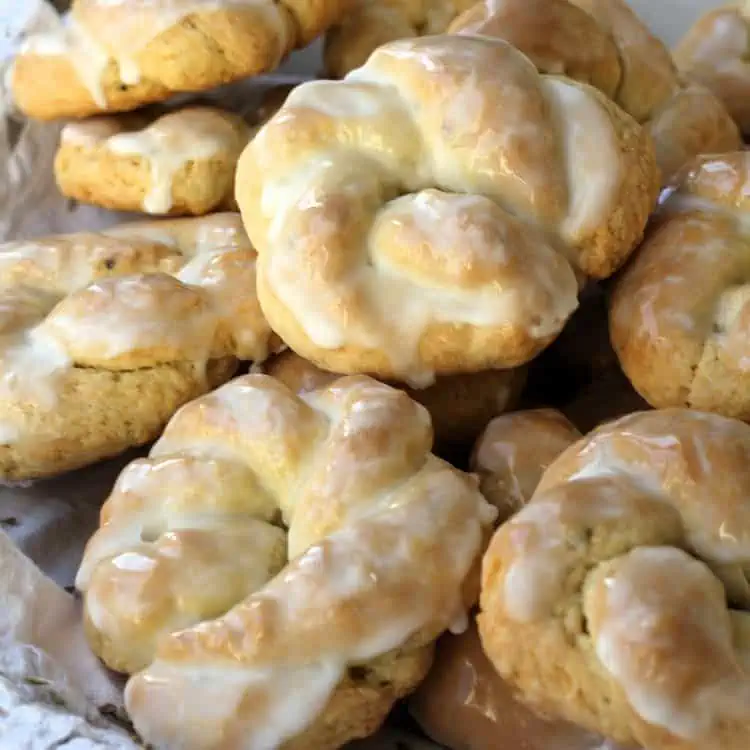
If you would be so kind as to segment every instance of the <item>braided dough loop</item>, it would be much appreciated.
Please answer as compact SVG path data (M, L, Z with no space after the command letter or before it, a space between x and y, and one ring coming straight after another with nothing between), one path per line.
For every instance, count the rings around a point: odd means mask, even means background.
M17 58L11 75L12 94L25 114L45 120L70 117L80 118L103 112L130 111L148 103L166 100L174 93L208 90L223 84L273 70L293 48L306 46L340 16L346 5L345 0L183 0L139 0L113 3L109 0L74 0L70 14L55 32L31 37Z
M555 337L577 304L576 270L605 277L623 262L640 236L656 194L658 178L650 142L637 125L597 91L565 79L541 76L524 56L503 41L445 35L395 42L380 48L362 68L338 82L310 82L296 88L276 116L263 127L241 156L237 176L237 198L248 232L259 251L258 298L272 326L294 351L322 368L337 372L363 371L398 381L429 381L432 375L512 367L526 362Z
M342 378L324 389L297 396L269 376L249 374L181 409L145 461L137 462L124 472L102 512L102 526L88 544L76 584L85 592L85 614L93 644L107 663L129 670L154 662L128 683L127 710L144 739L157 745L186 748L335 747L378 726L395 698L413 688L429 666L423 650L442 631L465 618L467 580L495 514L468 477L430 454L431 430L427 412L402 392L364 377ZM373 670L382 682L351 687L350 664ZM327 707L342 711L342 699L352 713L347 723L332 723ZM289 562L278 576L278 537ZM419 666L404 682L401 657ZM276 515L289 528L286 544Z
M750 418L750 380L746 365L750 351L747 340L748 293L750 274L750 240L747 229L747 195L750 191L750 153L736 152L722 155L701 157L679 177L632 264L618 281L611 301L610 324L612 343L625 373L639 392L653 407L687 406L744 419Z
M750 699L750 630L748 573L750 569L750 428L741 422L690 410L665 410L631 415L602 427L566 451L549 467L529 504L496 532L483 561L480 633L487 655L501 674L513 683L532 706L627 743L635 742L655 750L742 749L750 740L747 706Z
M239 359L264 360L273 339L254 293L256 253L247 239L237 214L218 214L208 218L126 224L98 234L78 234L0 245L0 437L0 474L5 478L27 478L59 473L154 439L177 407L231 377Z
M668 50L649 30L624 0L486 0L476 4L456 19L449 28L449 33L480 34L504 39L526 54L542 72L566 75L576 80L593 85L649 129L655 144L657 159L665 181L691 158L699 154L733 150L741 145L740 133L720 100L708 90L694 83L684 84L680 79Z

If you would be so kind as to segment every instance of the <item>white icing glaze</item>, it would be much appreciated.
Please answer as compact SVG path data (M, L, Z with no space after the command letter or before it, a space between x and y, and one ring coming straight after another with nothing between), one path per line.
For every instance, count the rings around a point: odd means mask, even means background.
M680 737L697 740L712 728L719 716L743 721L750 701L750 684L735 660L731 621L726 612L723 590L707 567L680 550L672 548L645 547L634 550L619 562L617 572L606 580L606 616L593 640L598 658L622 686L631 705L647 722L664 728ZM669 680L644 679L643 664L637 658L640 648L682 659L684 673L679 675L689 686L689 690L675 690ZM669 618L679 612L682 632L689 633L695 645L695 657L677 656L664 639L668 636ZM716 672L711 672L701 660L709 647L716 662ZM674 645L675 653L684 644ZM691 680L693 669L697 676ZM697 677L702 671L703 679Z
M247 139L247 133L239 133L230 121L212 109L195 107L166 115L139 132L115 134L107 140L106 147L116 155L134 155L148 160L151 168L151 186L143 201L143 208L148 213L167 213L172 206L172 183L175 176L184 165L191 161L209 160L224 150L237 154Z
M601 217L610 214L622 178L620 154L611 121L599 102L583 90L564 81L552 78L543 78L543 85L548 100L556 110L564 146L565 162L568 174L569 198L568 212L561 228L562 236L571 243L601 225Z

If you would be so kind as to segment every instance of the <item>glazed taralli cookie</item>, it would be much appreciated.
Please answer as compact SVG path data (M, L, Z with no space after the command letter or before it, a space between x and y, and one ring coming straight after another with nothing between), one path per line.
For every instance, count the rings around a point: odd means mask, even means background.
M54 166L57 184L63 195L84 202L120 211L139 211L154 215L201 215L222 209L235 210L234 183L236 166L241 152L263 123L279 109L292 86L278 85L267 90L257 105L238 107L238 114L215 106L199 105L187 106L171 111L153 107L154 111L95 117L69 123L63 128Z
M750 52L750 2L737 2L710 11L700 18L676 46L673 53L677 66L687 76L706 85L720 98L743 131L750 132L750 64L748 56Z
M135 114L116 117L98 117L68 124L63 128L60 145L55 160L55 178L62 194L80 201L122 211L141 211L151 214L185 214L200 215L219 209L234 208L234 176L237 159L249 140L251 129L240 116L211 107L189 107L149 120Z
M474 4L477 0L352 0L350 8L343 18L329 29L325 36L324 53L325 72L329 77L338 78L363 65L374 50L383 44L400 39L444 33L455 18Z
M657 159L665 182L695 155L732 150L742 145L738 129L720 100L705 87L681 80L667 48L648 29L624 0L483 0L458 17L449 28L449 33L480 34L505 39L523 52L545 73L562 74L597 87L648 129L655 143Z
M429 668L435 638L448 627L464 628L472 594L466 588L497 512L482 498L473 480L430 453L432 434L428 412L402 392L362 376L342 378L324 388L297 396L271 376L248 374L179 410L149 455L126 468L102 511L101 527L88 543L76 583L85 595L85 618L91 643L108 665L129 672L141 669L126 685L126 706L138 732L150 744L187 750L238 750L282 747L289 750L329 750L376 731L397 698L413 690Z
M531 359L557 335L576 306L580 275L606 277L622 264L640 238L659 186L651 141L642 129L599 91L567 79L540 75L527 58L503 41L480 37L440 36L394 42L379 49L364 66L341 81L311 82L298 86L245 150L238 165L236 195L248 233L259 252L258 297L271 326L294 351L322 368L336 372L367 372L386 379L425 385L436 375L515 367Z
M651 750L745 750L750 744L750 676L750 599L747 576L750 565L750 427L739 421L697 411L676 409L633 414L604 426L566 450L545 472L530 502L496 532L483 559L479 627L482 646L493 665L529 705L547 715L558 716L624 743L638 744Z
M566 722L538 714L518 700L512 685L502 680L484 653L473 620L465 633L445 634L438 642L433 666L425 680L409 700L409 709L427 735L445 747L468 750L618 750L602 738ZM560 412L548 408L509 413L492 421L477 443L471 468L480 475L480 490L499 511L498 522L504 522L529 502L544 472L561 453L582 436Z
M11 75L12 94L23 113L40 119L79 118L101 113L133 110L145 104L165 100L174 93L200 91L274 69L293 48L305 46L342 14L346 0L283 0L123 0L74 0L71 11L57 31L30 37L15 62Z
M243 230L237 214L218 214L207 218L123 225L98 234L84 233L0 245L0 479L24 479L52 475L84 465L154 439L179 406L232 377L239 359L259 361L266 357L273 338L254 294L256 255Z
M750 208L750 153L744 151L699 158L672 187L635 258L618 280L612 296L610 315L611 340L622 367L637 391L654 407L686 406L750 420L750 345L747 335L750 296L746 282L750 244L747 219Z
M426 408L431 416L435 439L435 452L449 459L458 451L469 448L491 418L514 407L524 386L526 377L525 367L511 370L495 370L438 378L432 386L422 389L403 387L409 396ZM264 371L282 382L295 392L302 393L322 387L337 379L338 375L322 370L289 350L269 360L264 367Z

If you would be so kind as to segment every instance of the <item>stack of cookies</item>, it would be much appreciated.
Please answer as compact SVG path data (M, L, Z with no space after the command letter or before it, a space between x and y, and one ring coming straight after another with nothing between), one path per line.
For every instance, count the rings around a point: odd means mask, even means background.
M11 78L18 104L30 117L67 120L55 166L60 189L78 201L169 217L90 233L9 243L0 248L0 478L46 477L151 442L150 453L125 467L105 504L76 579L90 648L107 666L128 676L125 707L142 740L159 750L333 750L376 731L397 703L416 691L410 710L424 732L455 750L621 748L668 750L745 750L750 744L749 518L750 376L747 206L750 170L737 125L719 97L677 69L669 53L622 0L494 0L483 3L413 0L77 0L58 33L29 40ZM325 60L331 77L277 92L248 113L173 99L265 72L327 29Z

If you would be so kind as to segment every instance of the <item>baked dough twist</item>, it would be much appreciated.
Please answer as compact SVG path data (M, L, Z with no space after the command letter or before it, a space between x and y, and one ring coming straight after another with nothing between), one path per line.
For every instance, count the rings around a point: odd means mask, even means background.
M610 314L611 339L622 367L638 392L654 407L686 406L750 420L750 377L747 366L750 348L746 333L750 314L748 276L750 265L750 235L747 228L750 188L750 152L739 152L700 158L676 181L631 265L617 282L612 298Z
M327 77L341 78L351 71L365 64L371 53L381 45L400 39L444 33L455 18L475 4L476 0L353 0L347 14L326 32L323 56Z
M468 477L430 454L431 424L426 410L401 392L362 376L343 378L323 389L297 396L268 375L247 375L180 409L147 459L137 461L124 471L102 512L102 526L88 544L76 584L85 592L85 618L95 650L112 666L129 671L151 664L130 680L125 694L128 711L142 737L158 746L190 750L257 748L335 748L378 727L396 698L412 690L430 666L433 640L448 626L466 624L470 577L495 514Z
M44 120L69 117L84 117L104 112L129 111L151 102L162 101L177 92L201 91L274 69L293 48L306 46L343 13L347 0L132 0L114 3L109 0L73 0L72 9L57 31L30 37L15 61L11 76L12 93L19 107L28 115Z
M741 145L738 129L720 100L703 86L681 81L668 50L648 29L624 0L483 0L457 18L448 29L450 33L482 34L505 39L526 54L542 72L567 75L572 78L595 86L647 127L654 140L658 162L665 181L695 155L733 150Z
M750 427L741 422L701 412L677 409L633 414L606 425L565 451L547 470L529 504L496 532L484 557L479 628L484 649L497 670L517 688L526 702L544 713L564 718L623 743L637 743L654 750L744 750L750 743L750 677L750 590L747 576L750 569Z
M723 102L743 132L750 132L750 2L738 2L711 10L699 19L676 46L673 52L674 59L680 71L710 88Z
M576 269L601 278L613 272L627 257L641 235L659 187L650 139L637 124L597 90L560 77L540 76L529 61L506 42L478 37L442 36L395 42L380 48L365 65L342 81L310 82L295 88L280 111L262 128L239 159L236 196L247 230L259 252L258 295L270 325L294 351L322 368L336 372L366 372L397 381L429 382L433 375L509 368L525 363L554 338L577 305Z
M435 440L435 452L450 460L457 457L459 452L471 447L490 419L514 407L517 402L526 380L525 367L511 370L495 370L438 378L432 386L423 389L403 388L410 397L425 407L431 416ZM265 372L279 380L296 393L302 393L325 386L336 379L338 375L320 369L291 351L286 351L268 361L264 368ZM402 387L397 384L391 382L392 387Z
M128 224L98 234L86 233L0 244L0 478L23 479L49 475L76 468L154 439L179 406L233 376L239 359L263 361L273 336L260 310L254 290L256 256L237 214L218 214L207 218Z

